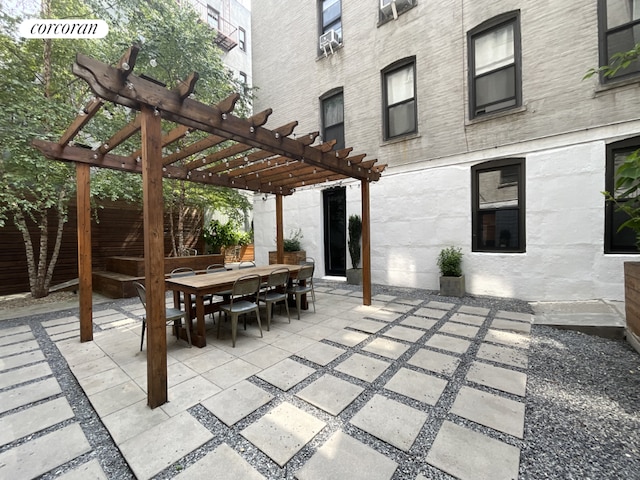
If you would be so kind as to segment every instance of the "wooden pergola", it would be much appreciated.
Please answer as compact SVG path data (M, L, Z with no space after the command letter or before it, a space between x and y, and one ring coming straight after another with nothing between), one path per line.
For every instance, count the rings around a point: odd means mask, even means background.
M150 78L132 74L139 48L132 45L114 67L78 53L73 67L74 74L86 81L96 96L69 126L58 142L34 140L32 144L48 158L75 163L77 176L78 254L81 342L92 340L92 279L91 262L90 167L100 167L142 174L143 182L144 253L147 296L148 341L147 346L148 404L152 409L167 402L167 361L166 357L163 210L162 177L276 195L277 262L283 264L283 197L301 188L346 179L356 179L361 181L362 225L363 304L371 305L370 217L369 184L379 179L386 165L377 165L377 160L364 160L365 154L352 155L352 147L334 151L335 140L312 146L318 136L317 132L291 138L297 121L271 129L264 127L273 110L269 109L247 118L240 118L232 113L240 95L234 94L212 107L191 99L199 74L194 73L172 90ZM135 118L92 149L74 144L74 140L107 101L135 110ZM138 132L140 136L140 148L125 155L112 152ZM162 120L170 122L171 129L163 134ZM188 135L197 130L205 135Z

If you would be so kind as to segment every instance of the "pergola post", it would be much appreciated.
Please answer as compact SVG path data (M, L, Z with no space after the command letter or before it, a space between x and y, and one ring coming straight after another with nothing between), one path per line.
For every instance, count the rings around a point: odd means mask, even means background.
M362 253L363 279L362 283L363 287L363 305L371 305L371 298L372 294L371 289L371 260L370 237L370 203L369 182L364 180L361 183L362 224Z
M162 187L163 175L161 118L153 108L143 104L141 109L142 165L143 191L144 245L147 332L147 369L148 405L153 409L167 402L168 396L167 388L166 321L164 262L163 196Z
M276 252L277 264L284 264L284 240L283 217L283 195L279 194L276 194Z
M91 243L90 180L90 165L76 162L77 202L77 234L78 256L79 296L80 342L93 341L92 304L92 266Z

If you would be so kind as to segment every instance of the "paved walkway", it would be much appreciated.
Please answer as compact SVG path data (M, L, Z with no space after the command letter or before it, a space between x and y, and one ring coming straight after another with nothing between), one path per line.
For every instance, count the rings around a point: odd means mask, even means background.
M78 343L78 318L67 310L35 327L32 323L0 329L0 478L32 478L46 473L46 478L172 478L229 478L368 479L410 478L517 479L523 436L529 338L533 315L455 303L382 295L374 296L374 305L366 308L352 290L320 286L317 293L317 314L310 310L288 323L284 311L276 313L270 330L261 339L254 321L239 331L236 348L231 348L230 333L225 323L219 340L211 323L206 349L190 348L168 336L168 361L169 403L151 411L146 405L146 349L139 353L141 304L126 300L94 308L94 342ZM95 412L93 416L73 412L77 394L88 399ZM110 475L110 470L126 472L125 476Z

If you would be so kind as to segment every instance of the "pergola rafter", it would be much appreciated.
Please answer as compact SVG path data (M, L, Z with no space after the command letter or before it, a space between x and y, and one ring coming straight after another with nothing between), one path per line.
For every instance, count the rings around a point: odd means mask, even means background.
M283 197L300 188L347 179L361 181L363 236L363 304L371 305L369 182L378 181L386 165L378 165L376 160L363 161L365 154L351 155L352 147L334 151L335 140L314 145L319 132L295 136L296 120L272 129L265 126L273 110L267 109L245 119L232 114L240 95L234 93L215 105L206 105L191 98L198 78L198 73L193 73L172 90L148 77L133 74L138 47L134 46L127 50L115 67L78 53L73 67L74 74L85 80L96 95L69 126L58 142L34 140L32 144L48 158L76 163L78 190L78 233L81 341L92 340L90 208L89 195L90 167L106 168L142 174L145 257L145 280L147 288L147 321L148 403L153 408L167 402L164 265L162 177L272 194L276 195L276 233L278 262L283 263ZM133 118L92 149L73 142L107 101L127 107L137 112ZM135 139L139 133L140 147L126 152ZM162 121L175 123L166 133L162 131Z

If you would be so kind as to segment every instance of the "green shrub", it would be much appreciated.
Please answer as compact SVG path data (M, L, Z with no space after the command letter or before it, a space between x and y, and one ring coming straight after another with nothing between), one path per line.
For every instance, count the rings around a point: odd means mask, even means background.
M285 252L291 252L298 251L302 250L301 245L301 240L303 237L300 227L296 230L292 230L290 236L290 237L283 239L284 249Z
M349 218L348 228L349 234L348 247L351 259L353 269L357 269L360 261L361 253L360 241L362 232L362 223L359 215L351 215Z
M437 262L442 276L449 276L458 277L462 275L461 263L463 254L460 248L452 247L448 247L440 251Z

